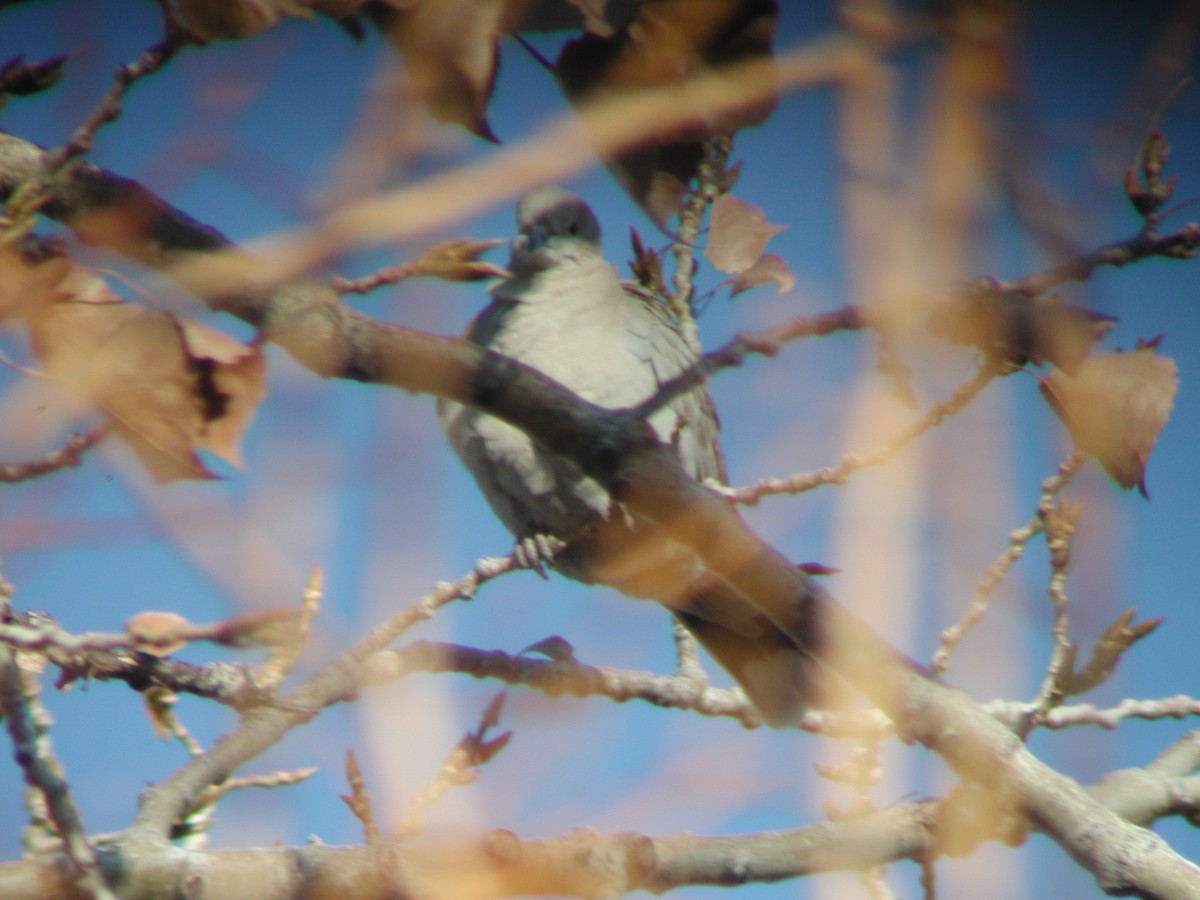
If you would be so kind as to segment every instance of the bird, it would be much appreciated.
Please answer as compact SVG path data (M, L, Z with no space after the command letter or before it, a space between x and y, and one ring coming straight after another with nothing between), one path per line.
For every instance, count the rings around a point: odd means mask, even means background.
M508 276L490 286L491 302L468 326L465 339L534 368L586 400L606 409L629 408L654 395L660 384L685 370L698 359L666 303L650 292L623 281L602 251L600 223L585 200L554 186L535 189L519 199ZM544 562L567 577L591 584L597 579L588 566L588 534L595 524L616 514L614 500L604 486L582 472L573 462L543 449L521 430L474 408L443 400L437 410L450 444L474 478L495 514L515 537L517 560L538 570ZM782 628L714 577L699 577L669 603L672 612L741 686L765 722L777 728L796 724L812 700L811 661ZM673 447L683 468L695 479L728 483L717 414L708 392L701 385L673 399L647 418L659 440Z

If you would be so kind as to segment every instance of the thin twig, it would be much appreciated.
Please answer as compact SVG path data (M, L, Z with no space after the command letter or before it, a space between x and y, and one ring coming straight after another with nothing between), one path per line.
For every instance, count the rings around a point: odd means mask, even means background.
M1033 702L1035 711L1017 730L1018 735L1024 737L1049 710L1062 703L1064 678L1074 674L1070 669L1074 663L1074 653L1069 640L1069 620L1066 581L1072 539L1077 512L1064 504L1060 493L1056 504L1050 504L1043 513L1041 503L1039 509L1050 554L1051 569L1047 584L1047 591L1053 606L1052 632L1054 645L1042 684Z
M44 475L61 469L78 467L81 463L84 454L103 440L109 434L109 424L105 422L82 434L73 434L69 436L65 445L38 458L20 463L0 464L0 483L16 483Z
M1039 727L1056 730L1080 726L1092 726L1114 731L1126 718L1147 721L1200 717L1200 699L1182 694L1171 697L1152 699L1126 699L1111 707L1103 708L1088 704L1075 704L1052 709L1038 721ZM1014 728L1030 714L1034 704L1025 701L995 700L982 705L983 709L998 720Z
M754 354L770 357L777 355L786 343L805 337L822 336L845 330L858 330L866 326L858 307L848 306L837 310L812 316L798 317L763 331L739 334L723 346L706 354L695 363L675 377L661 383L654 395L631 409L633 416L647 418L679 397L704 384L713 374L725 368L740 366L747 356Z
M113 82L103 98L63 145L45 153L39 178L28 182L14 193L5 216L10 222L1 237L9 241L32 227L32 215L42 204L47 196L57 190L56 182L70 180L72 164L92 149L97 131L105 124L118 118L122 112L121 102L129 88L139 80L160 70L175 54L193 40L186 32L174 26L167 16L167 34L162 41L148 49L132 62L118 67Z
M424 829L427 811L452 789L470 784L477 780L480 768L506 747L512 735L510 730L492 738L489 733L498 724L506 695L502 692L494 696L481 714L477 727L462 738L446 757L434 778L413 797L408 813L392 835L391 840L410 838Z
M961 385L947 398L934 404L923 414L871 452L846 454L837 465L806 473L799 473L783 478L765 478L754 484L737 488L714 488L724 497L736 503L753 505L766 496L781 494L796 494L829 484L844 484L852 474L865 468L884 464L914 440L965 408L999 373L999 367L985 362L972 377Z
M295 623L295 630L290 639L279 645L273 647L259 671L259 682L265 688L272 688L280 684L294 668L310 639L312 623L318 614L324 595L324 574L321 565L316 565L312 570L302 596L301 613Z
M338 795L363 826L365 843L369 846L378 845L381 834L374 814L372 799L356 755L352 749L347 749L345 762L346 778L351 790L351 795Z
M1061 463L1055 475L1043 481L1036 512L1026 524L1010 533L1008 546L989 566L977 583L974 595L960 620L942 631L939 637L939 647L931 659L930 670L936 674L945 671L949 666L952 653L968 632L985 617L993 593L1012 567L1024 554L1029 542L1045 530L1047 517L1053 509L1055 500L1071 481L1086 460L1086 456L1076 453Z
M472 570L453 582L438 582L432 590L373 629L351 652L353 657L360 662L390 644L399 636L418 623L430 619L443 606L458 599L467 600L472 599L480 586L496 577L522 568L513 554L505 557L485 557L477 560Z
M1041 295L1064 283L1087 281L1096 269L1103 267L1122 267L1147 258L1192 259L1200 250L1200 224L1190 223L1167 235L1140 233L1128 239L1107 244L1046 271L1011 280L993 282L993 286L1004 293L1018 296L1033 297Z

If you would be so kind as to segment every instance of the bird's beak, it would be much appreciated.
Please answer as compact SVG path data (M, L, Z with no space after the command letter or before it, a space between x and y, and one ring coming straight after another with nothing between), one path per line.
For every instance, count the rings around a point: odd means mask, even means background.
M531 225L524 235L526 242L526 249L530 252L536 252L544 246L549 237L548 231L543 225Z

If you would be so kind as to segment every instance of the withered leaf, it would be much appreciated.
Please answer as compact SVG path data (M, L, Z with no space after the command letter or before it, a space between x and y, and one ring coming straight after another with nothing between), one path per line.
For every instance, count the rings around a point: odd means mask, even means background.
M1146 497L1145 469L1158 436L1168 420L1179 383L1176 363L1169 357L1157 354L1157 339L1128 352L1093 356L1082 361L1073 375L1057 369L1042 382L1042 394L1068 429L1077 450L1094 456L1110 476L1126 489L1136 486Z
M1104 683L1112 674L1123 655L1131 646L1157 629L1165 619L1156 618L1133 624L1132 620L1137 610L1131 607L1116 618L1106 629L1097 641L1088 664L1076 671L1074 664L1077 653L1076 645L1070 645L1069 664L1065 665L1059 681L1059 689L1068 697L1082 694Z
M52 258L38 264L32 264L19 254L7 249L0 249L0 321L26 315L53 302L58 297L59 285L70 271L70 263L64 258Z
M777 294L784 294L795 285L795 278L785 260L777 254L763 254L748 268L737 274L731 281L732 287L731 297L752 288L766 284L777 284Z
M744 273L759 262L771 237L786 230L787 226L774 225L768 222L760 208L738 199L730 194L723 194L715 200L712 207L711 224L705 255L718 270L730 274Z
M1054 299L1034 299L1002 293L989 281L977 285L964 296L938 306L930 321L933 332L953 342L977 347L992 359L1018 367L1030 362L1038 366L1048 362L1068 372L1074 372L1093 347L1114 325L1115 317L1085 308L1061 303Z
M494 88L499 59L498 38L519 23L525 7L523 0L413 0L402 5L373 4L364 10L403 56L407 75L415 91L436 119L461 125L479 136L491 141L497 140L487 120L486 111Z
M184 23L192 34L203 41L246 38L260 33L272 27L285 16L311 14L308 8L313 5L302 0L179 0L178 11Z
M444 241L426 248L412 264L414 271L418 274L450 281L465 282L504 277L509 274L504 268L493 263L478 259L481 254L504 243L502 239L477 240L464 238Z
M554 69L566 96L574 106L680 82L702 72L718 72L724 65L770 55L778 9L775 0L646 0L631 20L609 38L593 33L566 43ZM732 134L740 128L765 121L775 106L774 96L735 111L719 115L701 116L679 128L651 136L638 146L606 161L621 184L658 224L664 224L675 212L703 158L705 141L718 134Z
M206 449L236 466L241 466L240 440L265 392L265 361L258 346L244 344L212 328L121 300L96 275L75 267L59 284L57 297L28 314L33 347L47 374L97 405L157 480L214 477L195 453Z

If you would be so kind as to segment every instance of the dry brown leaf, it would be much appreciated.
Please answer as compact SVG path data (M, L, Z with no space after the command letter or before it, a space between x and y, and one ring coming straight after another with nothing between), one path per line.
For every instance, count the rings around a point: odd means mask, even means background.
M732 287L731 297L755 287L772 283L777 285L777 293L782 294L790 290L795 284L795 278L785 260L776 254L764 254L748 268L736 275L731 281Z
M186 26L192 34L204 41L223 39L239 39L253 36L270 28L285 16L311 15L309 8L312 4L297 0L178 0L178 10Z
M528 0L518 23L513 26L521 32L546 32L573 29L580 29L606 37L612 35L619 26L632 18L642 0Z
M758 207L740 200L729 194L724 194L715 200L712 207L711 224L705 255L717 269L728 274L744 273L758 263L771 237L786 230L788 226L780 226L769 223Z
M414 90L437 120L462 125L486 140L497 140L486 119L486 111L493 91L498 64L498 38L520 20L526 5L525 0L414 0L401 8L374 6L368 10L370 16L403 56L407 74Z
M70 263L62 258L54 258L35 265L8 249L0 249L0 321L21 316L52 302L58 296L59 286L70 270Z
M1093 356L1083 361L1072 376L1061 370L1053 371L1042 384L1042 393L1068 429L1077 450L1094 456L1113 479L1126 489L1136 486L1146 496L1145 469L1158 436L1168 420L1179 383L1174 359L1157 354L1157 339L1129 352Z
M477 258L483 253L505 243L502 239L492 239L478 240L463 238L444 241L426 248L412 265L415 271L422 275L450 281L466 282L505 277L510 274L503 267Z
M265 363L258 347L241 343L209 327L126 302L111 292L100 278L82 269L72 269L59 285L59 296L29 315L33 349L48 375L77 391L105 411L116 433L128 443L157 480L214 477L195 454L198 449L209 450L232 464L241 465L240 440L265 392Z
M989 280L978 284L964 296L939 305L930 320L935 333L952 342L978 347L990 358L1019 368L1029 362L1039 365L1049 362L1068 372L1074 372L1094 346L1113 326L1116 318L1086 308L1065 304L1053 299L1035 299L1003 293Z
M610 38L592 33L567 43L556 63L555 72L569 100L577 106L649 88L680 82L703 71L717 71L724 65L770 55L778 9L775 0L645 0L634 18ZM703 157L703 142L717 134L730 134L746 125L762 123L773 109L774 98L720 117L702 117L673 132L656 135L638 148L607 161L626 190L660 225L674 214Z

